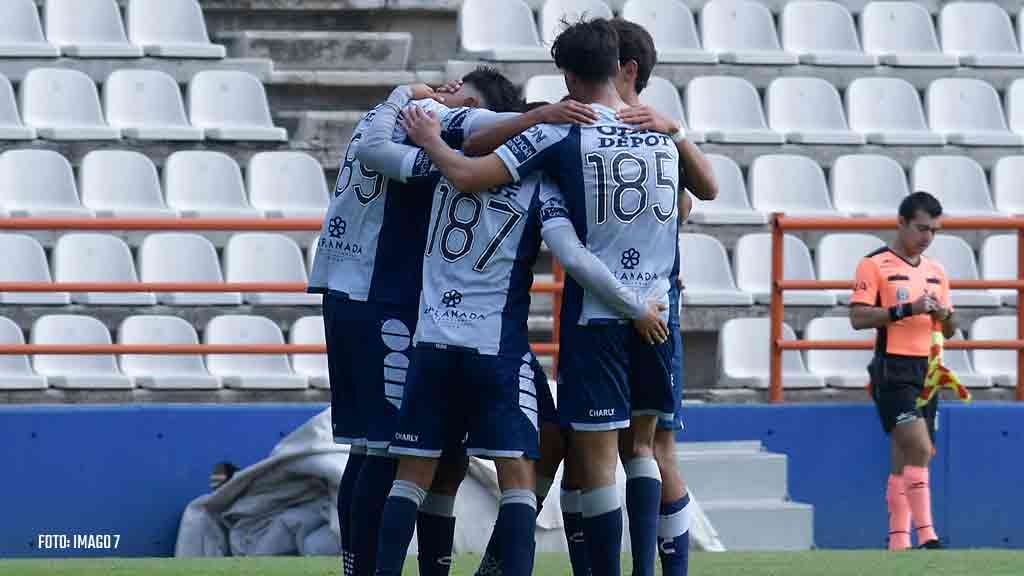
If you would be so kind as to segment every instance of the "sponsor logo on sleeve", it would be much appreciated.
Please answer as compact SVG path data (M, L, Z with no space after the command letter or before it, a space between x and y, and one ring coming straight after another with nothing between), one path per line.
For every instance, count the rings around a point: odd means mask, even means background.
M505 145L512 153L518 163L523 164L538 153L537 149L526 134L521 134L508 141Z
M423 177L429 175L433 167L433 164L428 154L424 150L420 150L415 159L411 176L414 177Z

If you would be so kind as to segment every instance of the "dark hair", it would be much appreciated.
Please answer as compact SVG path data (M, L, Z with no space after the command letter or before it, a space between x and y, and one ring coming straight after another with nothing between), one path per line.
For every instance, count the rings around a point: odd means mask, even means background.
M619 59L619 38L615 28L609 20L599 18L590 20L581 20L568 26L555 40L550 51L557 67L562 71L570 72L585 82L595 84L602 83L615 76Z
M619 59L620 65L624 65L630 61L635 61L637 65L637 77L635 81L635 90L639 95L646 87L654 67L657 62L657 53L653 39L649 32L642 26L633 22L620 18L616 18L611 21L619 37Z
M936 218L942 215L942 207L939 201L932 195L926 192L921 191L917 191L904 198L900 204L898 214L903 220L908 222L914 218L919 211L923 211L931 217Z
M512 112L521 111L524 105L518 89L509 79L495 69L481 66L463 77L461 81L470 85L483 96L487 108L495 112Z

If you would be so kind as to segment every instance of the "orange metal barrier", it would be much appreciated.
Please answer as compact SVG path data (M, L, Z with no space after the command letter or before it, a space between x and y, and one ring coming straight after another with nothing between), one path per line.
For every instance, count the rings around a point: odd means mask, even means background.
M897 218L864 218L854 219L832 218L798 218L775 214L772 222L770 334L770 402L776 403L784 400L782 381L782 354L784 350L852 350L873 349L873 341L811 341L805 340L787 341L782 339L784 312L783 292L787 290L852 289L854 281L784 280L784 233L789 230L872 230L893 229L897 227ZM1016 400L1024 401L1024 220L1019 218L942 218L942 228L948 230L990 229L999 230L1016 230L1018 237L1018 279L1002 281L966 280L962 281L952 280L950 284L952 289L1014 289L1018 291L1018 331L1016 340L991 340L947 341L946 346L951 349L987 349L1018 350Z

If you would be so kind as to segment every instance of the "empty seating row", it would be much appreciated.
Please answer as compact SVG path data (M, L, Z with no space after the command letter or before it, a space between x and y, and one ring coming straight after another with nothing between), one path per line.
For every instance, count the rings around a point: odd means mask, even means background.
M285 129L274 126L263 84L254 75L241 71L208 70L195 73L187 87L190 122L186 114L179 86L168 73L155 70L118 70L111 73L103 84L102 109L96 85L86 74L75 70L51 68L33 68L19 85L17 105L11 83L0 74L0 140L21 140L39 137L54 140L111 140L123 137L146 140L197 141L205 139L283 141L288 138Z
M767 318L735 318L725 322L719 332L718 352L719 386L765 389L769 386L770 326ZM803 353L796 351L783 351L783 386L790 389L830 387L845 388L864 388L869 380L867 368L873 354L872 350L856 351L810 350ZM979 350L966 351L946 349L943 355L944 363L958 375L967 387L984 388L995 386L1014 387L1018 381L1015 351ZM806 340L847 340L874 339L874 330L854 331L847 317L823 317L809 321L804 336ZM1016 318L1011 316L985 316L977 319L970 326L969 333L971 340L1007 340L1016 338ZM783 325L783 339L796 339L791 327Z
M0 389L40 389L49 387L72 389L217 389L223 387L246 389L280 389L329 388L326 355L316 354L258 354L211 354L204 357L199 355L122 355L117 359L112 355L34 355L30 363L26 356L0 355ZM57 314L40 317L32 326L30 343L41 345L108 345L112 343L110 332L102 322L90 316ZM194 345L200 343L195 328L188 322L178 317L138 315L126 318L117 329L119 345ZM241 315L224 315L213 318L204 328L204 344L226 345L285 344L280 327L266 317ZM298 319L290 328L290 343L320 345L325 343L323 317L309 316ZM21 329L9 319L0 317L0 344L25 344Z
M3 17L0 21L0 58L54 58L60 55L77 58L137 58L145 55L164 58L225 58L225 47L210 43L201 8L197 0L128 0L123 23L117 0L44 0L45 38L35 0L4 0Z
M873 66L878 65L921 67L1024 67L1024 55L1019 50L1024 38L1024 19L1019 16L1016 35L1009 15L998 4L982 2L954 2L943 5L939 19L939 36L928 11L916 2L869 2L861 13L859 34L849 9L836 2L812 0L787 2L780 17L781 39L771 12L764 4L749 0L710 0L700 11L700 39L692 11L682 0L626 0L621 9L621 17L647 27L655 41L660 63L723 63L773 65ZM540 9L538 33L530 7L521 0L464 0L458 21L462 51L469 55L498 61L537 61L551 59L547 49L567 21L573 22L583 14L593 17L612 17L612 10L603 0L547 0Z
M134 151L94 150L85 156L79 169L77 183L71 166L65 157L53 150L8 150L0 155L0 213L15 216L86 217L94 215L106 217L303 217L322 218L328 203L328 190L322 166L306 153L286 151L262 152L253 155L247 163L245 180L238 164L224 153L209 151L177 151L168 156L162 172L162 183L154 163L146 156Z

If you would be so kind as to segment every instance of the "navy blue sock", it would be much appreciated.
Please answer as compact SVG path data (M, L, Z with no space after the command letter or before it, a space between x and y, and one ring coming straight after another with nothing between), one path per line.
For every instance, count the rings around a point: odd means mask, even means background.
M661 504L658 532L658 544L663 576L688 576L689 529L692 519L689 493L674 502Z
M337 504L337 508L341 538L341 551L344 576L354 576L354 566L351 554L351 536L354 531L350 513L355 485L362 465L365 459L365 447L351 446L347 462L340 483Z
M501 557L500 540L496 526L492 530L492 532L485 550L474 576L501 576Z
M560 499L564 528L573 576L589 576L591 570L586 548L583 526L583 521L581 503L581 492L577 489L571 490L561 489Z
M395 477L397 463L395 459L370 451L363 463L354 491L350 516L354 528L350 545L355 567L353 576L368 576L373 574L376 561L378 531L381 525L381 513Z
M417 518L418 563L420 576L448 576L452 561L452 551L455 528L454 505L455 497L428 493L419 511Z
M582 493L581 499L585 542L591 569L592 576L621 576L621 545L623 524L621 507L616 486L611 485Z
M379 576L401 576L411 540L415 529L417 512L427 493L415 484L397 479L393 485L382 510L379 534L379 547L376 554L377 562L376 569L370 573Z
M501 542L501 556L502 576L530 576L533 572L535 549L535 536L537 512L537 502L535 493L529 490L511 489L503 492L500 500L498 516L494 529Z
M625 468L627 476L626 491L626 505L629 522L629 528L633 566L633 576L654 576L655 570L658 525L661 494L661 479L659 470L655 459L650 457L638 457L626 463Z

